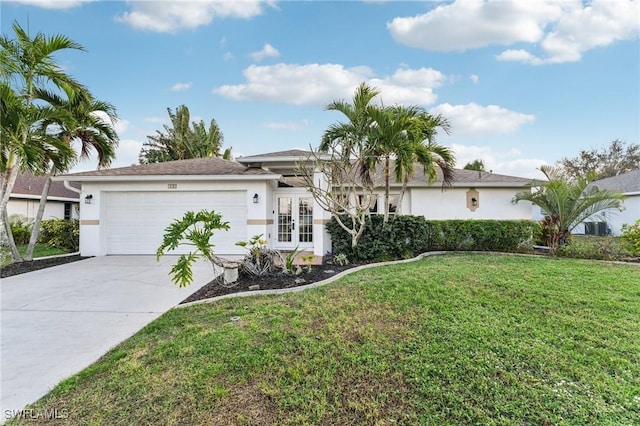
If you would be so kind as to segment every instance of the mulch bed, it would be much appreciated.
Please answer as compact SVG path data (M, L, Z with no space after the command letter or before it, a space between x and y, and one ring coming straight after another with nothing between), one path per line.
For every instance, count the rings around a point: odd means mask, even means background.
M60 256L44 259L38 259L30 261L12 263L3 267L0 272L0 278L4 278L55 266L89 258L78 255L74 255L72 256Z
M232 286L225 286L217 279L210 282L181 302L183 304L195 301L234 293L260 290L283 289L306 285L327 279L343 271L359 265L351 264L343 266L331 264L323 264L321 265L314 265L309 272L304 266L301 273L297 275L291 274L285 274L281 272L270 273L262 276L247 276L241 275L236 283Z

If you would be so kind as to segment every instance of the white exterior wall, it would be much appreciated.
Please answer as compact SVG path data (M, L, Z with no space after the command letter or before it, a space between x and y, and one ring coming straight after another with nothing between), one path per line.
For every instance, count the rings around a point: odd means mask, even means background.
M466 188L450 188L443 191L439 188L410 188L410 197L404 196L409 199L410 211L404 210L405 214L422 215L427 219L436 220L459 219L485 219L508 220L532 219L531 202L521 202L515 205L511 201L516 193L522 191L524 188L493 188L473 187L479 193L478 200L478 208L472 212L467 206L467 192L470 188Z
M7 207L8 216L19 215L31 219L35 219L39 206L39 200L35 199L14 199L9 200ZM64 201L55 201L49 200L45 206L45 210L43 216L43 220L54 219L59 218L64 220ZM77 202L71 202L72 206L72 219L79 219L79 206Z
M619 236L621 233L622 224L627 224L632 225L636 220L640 219L640 192L632 195L627 195L624 201L624 210L621 212L618 211L606 212L606 219L613 235Z
M122 192L183 192L200 191L204 192L219 191L246 191L247 203L247 213L246 240L257 234L267 235L271 232L272 224L267 220L272 207L270 203L272 189L268 181L237 181L201 182L173 181L169 179L165 181L131 182L83 182L80 198L82 202L80 212L80 251L83 256L102 256L107 254L106 243L106 236L104 230L106 213L105 207L101 201L105 192L117 191ZM92 195L91 204L85 204L84 200L87 195ZM258 203L253 203L253 196L258 193ZM168 189L168 184L176 184L176 189Z

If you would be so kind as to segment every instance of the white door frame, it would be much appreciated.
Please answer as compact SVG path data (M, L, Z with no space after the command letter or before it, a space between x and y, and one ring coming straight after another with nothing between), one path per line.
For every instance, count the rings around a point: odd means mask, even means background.
M313 249L314 245L313 240L313 215L314 201L312 196L307 192L297 188L294 190L279 190L274 193L274 223L275 227L273 235L273 247L277 249L286 250L292 250L297 247L300 249Z

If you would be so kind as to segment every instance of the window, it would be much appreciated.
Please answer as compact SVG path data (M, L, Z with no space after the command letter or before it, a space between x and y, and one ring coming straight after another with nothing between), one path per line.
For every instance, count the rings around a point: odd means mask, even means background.
M366 207L367 205L368 204L369 212L369 213L373 214L377 214L378 210L377 206L378 204L378 197L376 194L372 194L374 195L371 195L368 203L367 203L364 199L365 195L359 195L359 206Z
M72 204L70 203L64 203L64 220L71 220L72 218Z
M389 210L388 210L390 215L396 214L398 207L399 198L400 198L399 194L390 194L389 199Z

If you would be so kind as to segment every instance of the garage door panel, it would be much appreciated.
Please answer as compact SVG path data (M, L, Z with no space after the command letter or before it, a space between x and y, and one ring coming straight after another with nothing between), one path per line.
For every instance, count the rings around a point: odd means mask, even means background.
M222 215L224 221L229 222L230 231L215 231L213 241L216 252L222 255L235 254L244 254L243 248L234 245L238 241L246 239L246 220L247 214L246 191L221 191L219 192L108 192L104 194L107 250L107 254L154 254L162 241L164 229L177 219L181 219L187 211L214 210ZM182 247L172 253L189 252L188 247Z

